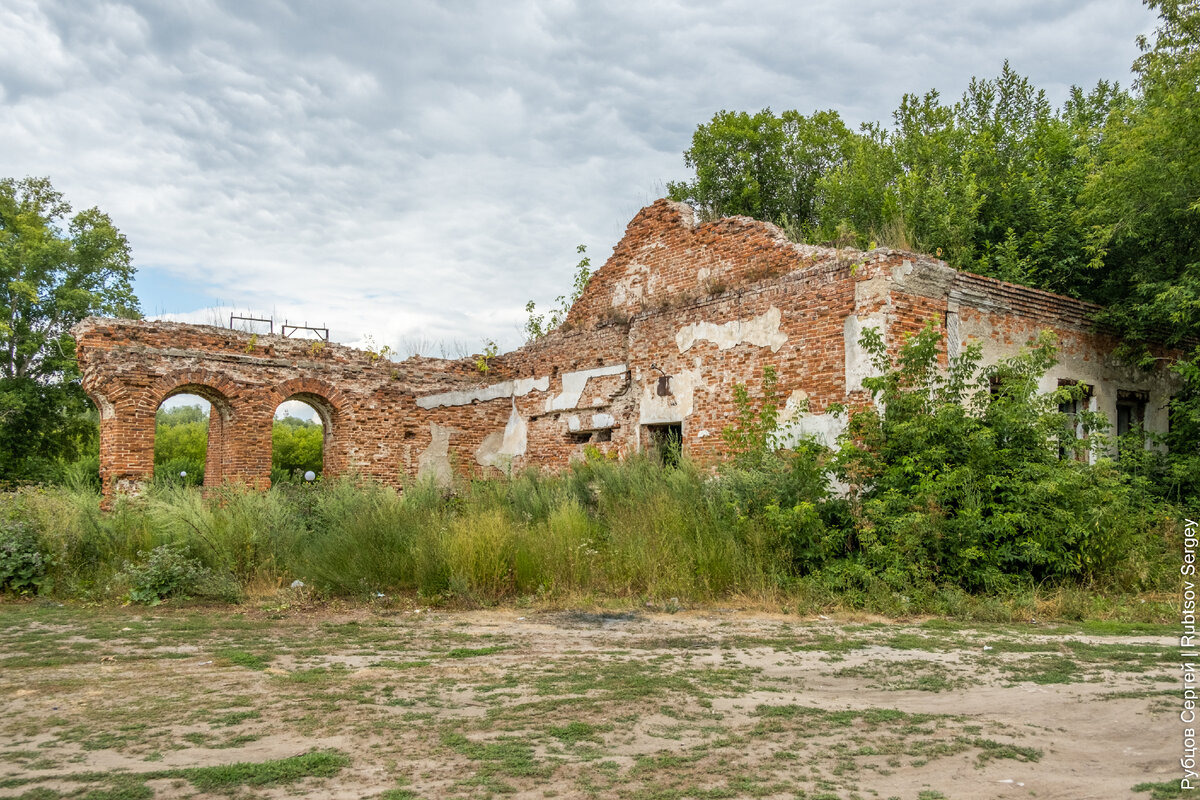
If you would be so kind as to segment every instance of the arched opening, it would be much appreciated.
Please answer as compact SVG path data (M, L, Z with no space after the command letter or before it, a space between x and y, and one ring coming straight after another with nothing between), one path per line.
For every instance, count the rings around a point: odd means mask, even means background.
M298 393L287 397L275 410L272 429L271 485L286 483L303 483L319 479L325 471L325 459L329 438L332 432L333 409L330 403L320 396L309 393Z
M224 478L225 449L222 434L231 417L229 402L216 390L201 385L183 385L166 394L156 410L154 444L154 485L211 486L220 485Z

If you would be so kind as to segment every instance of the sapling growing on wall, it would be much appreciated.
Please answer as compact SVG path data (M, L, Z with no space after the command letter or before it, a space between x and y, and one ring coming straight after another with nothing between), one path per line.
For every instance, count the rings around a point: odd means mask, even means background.
M590 258L586 256L586 245L579 244L576 252L582 256L576 266L570 295L560 295L556 300L557 306L550 311L549 315L536 313L536 303L531 300L526 304L525 310L529 316L525 324L524 331L527 341L533 341L558 328L565 322L571 307L582 295L591 277Z

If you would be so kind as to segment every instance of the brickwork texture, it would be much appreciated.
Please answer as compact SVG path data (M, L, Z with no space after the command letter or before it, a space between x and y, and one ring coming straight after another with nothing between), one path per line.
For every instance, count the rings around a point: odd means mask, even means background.
M1166 371L1144 372L1113 359L1114 338L1090 325L1096 307L1060 296L956 271L930 257L884 249L862 252L794 244L773 225L738 216L698 225L688 206L661 199L637 214L606 264L597 271L561 328L478 369L475 359L390 359L344 346L176 323L89 318L74 328L84 388L100 411L101 480L106 494L139 492L152 477L156 411L165 399L185 392L211 402L205 485L270 486L272 415L285 400L303 400L317 410L324 428L324 474L350 473L399 487L419 477L448 482L456 474L491 474L529 467L561 468L590 448L620 456L650 448L663 426L682 437L683 450L692 458L711 462L726 455L721 432L734 421L733 386L741 382L756 391L765 365L774 365L796 432L833 444L846 420L826 412L830 405L869 403L860 382L873 368L858 342L863 329L875 327L891 349L931 321L947 333L948 354L978 341L987 364L1015 353L1045 329L1060 340L1062 362L1045 378L1047 390L1065 379L1093 385L1092 406L1115 419L1118 392L1137 392L1147 398L1146 428L1166 429L1166 402L1175 387Z

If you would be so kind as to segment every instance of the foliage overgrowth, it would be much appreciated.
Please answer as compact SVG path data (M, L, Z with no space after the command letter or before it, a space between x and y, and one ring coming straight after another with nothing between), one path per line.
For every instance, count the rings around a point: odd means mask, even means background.
M671 469L648 457L617 462L595 455L556 475L530 470L505 478L462 481L451 492L427 482L397 491L348 478L319 485L282 485L264 494L229 489L206 499L196 488L162 485L142 499L120 501L112 512L100 512L94 490L30 489L0 497L0 520L27 519L46 563L44 591L65 596L153 601L175 594L230 597L257 586L277 586L298 578L324 592L358 597L412 590L426 599L484 603L525 598L625 597L711 599L735 595L806 598L810 604L867 607L891 613L952 611L974 592L1014 595L1049 588L1089 587L1117 591L1153 591L1167 588L1178 527L1170 511L1106 458L1108 443L1087 419L1069 421L1057 410L1063 396L1038 394L1037 380L1054 359L1053 342L1043 339L1026 352L984 371L977 351L970 348L941 367L938 332L928 327L890 359L877 335L869 332L863 342L875 354L878 377L865 379L878 404L852 414L838 453L796 436L788 425L803 409L780 408L771 369L766 371L760 398L739 387L741 412L726 438L741 451L715 473L686 461ZM1102 455L1093 465L1073 457L1090 449ZM849 488L831 492L833 477Z
M565 322L571 307L582 295L592 275L590 258L586 254L586 246L580 243L575 251L581 256L575 267L571 292L567 295L561 295L556 300L556 306L547 314L536 313L536 303L532 299L527 303L525 310L529 314L523 329L527 341L533 341L562 326Z
M670 197L694 204L704 217L743 214L779 224L792 238L841 247L883 245L935 254L957 268L1080 298L1105 306L1098 320L1123 336L1120 354L1128 363L1149 367L1167 359L1184 384L1171 400L1172 426L1151 458L1141 458L1140 476L1154 493L1184 504L1200 497L1200 336L1200 135L1200 0L1144 0L1160 21L1153 37L1139 37L1131 91L1103 79L1089 90L1074 86L1060 108L1054 108L1039 89L1005 63L995 79L972 78L960 100L947 104L936 90L903 95L889 125L866 123L857 132L846 128L836 111L755 113L721 111L697 127L683 160L696 171L693 180L669 184Z
M138 304L130 284L134 273L128 243L106 214L94 207L76 213L46 178L4 179L0 179L0 480L24 479L41 480L56 479L59 465L77 457L96 441L95 417L86 412L91 407L80 386L70 327L90 314L138 317Z

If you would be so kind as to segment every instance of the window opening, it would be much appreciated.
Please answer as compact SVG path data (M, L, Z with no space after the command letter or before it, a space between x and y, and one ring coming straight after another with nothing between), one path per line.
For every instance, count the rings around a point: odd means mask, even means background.
M1060 379L1058 383L1060 387L1073 387L1082 386L1082 391L1077 393L1074 397L1059 403L1059 411L1066 416L1065 429L1074 433L1073 439L1085 439L1078 415L1088 410L1093 392L1091 386L1074 380ZM1077 451L1072 448L1070 452L1077 460L1085 461L1089 458L1086 450ZM1068 448L1065 443L1060 443L1059 452L1059 458L1064 459L1068 457Z
M1144 426L1146 408L1148 404L1148 392L1118 390L1117 395L1117 405L1116 432L1119 437Z

